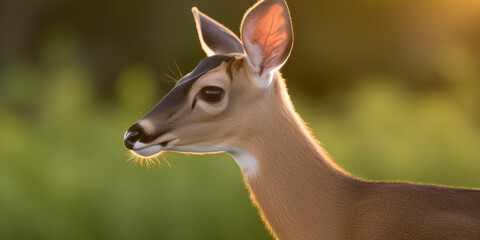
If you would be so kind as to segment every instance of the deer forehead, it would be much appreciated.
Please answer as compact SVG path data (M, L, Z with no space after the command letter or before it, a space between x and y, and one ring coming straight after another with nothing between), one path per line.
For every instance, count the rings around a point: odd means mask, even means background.
M230 90L231 82L232 80L227 72L227 64L229 64L225 62L218 66L219 67L213 69L206 73L197 80L192 87L191 91L194 92L206 86L215 86L220 87L227 91Z

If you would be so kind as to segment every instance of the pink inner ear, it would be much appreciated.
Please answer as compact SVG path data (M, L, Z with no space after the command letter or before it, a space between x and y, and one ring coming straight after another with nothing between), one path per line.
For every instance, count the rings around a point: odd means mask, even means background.
M250 43L258 45L263 50L264 54L260 65L262 70L273 66L280 63L271 62L279 55L282 54L282 50L286 49L288 42L288 38L286 22L284 11L286 10L279 4L275 4L262 11L261 13L257 18L255 24L255 29L251 33L253 34L250 39Z

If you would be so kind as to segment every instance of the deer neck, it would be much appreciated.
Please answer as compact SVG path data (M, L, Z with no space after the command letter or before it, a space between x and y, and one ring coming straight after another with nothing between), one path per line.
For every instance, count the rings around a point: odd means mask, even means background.
M335 229L340 229L345 222L348 209L352 202L351 198L351 186L356 180L351 177L332 163L326 154L311 135L301 119L294 110L282 80L276 80L266 100L273 102L267 109L263 109L269 113L257 125L261 130L254 127L241 146L242 154L248 154L255 162L255 169L243 169L246 183L249 187L252 199L259 207L265 222L279 239L299 239L300 235L308 239L335 239ZM239 153L232 153L240 165ZM322 231L322 235L317 235Z

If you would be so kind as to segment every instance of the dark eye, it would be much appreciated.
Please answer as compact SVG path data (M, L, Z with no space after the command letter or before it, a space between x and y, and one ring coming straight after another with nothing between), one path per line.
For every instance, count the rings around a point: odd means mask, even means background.
M200 92L200 98L207 102L211 103L215 103L219 101L223 98L224 92L225 91L221 88L213 86L206 86L208 87L204 87Z

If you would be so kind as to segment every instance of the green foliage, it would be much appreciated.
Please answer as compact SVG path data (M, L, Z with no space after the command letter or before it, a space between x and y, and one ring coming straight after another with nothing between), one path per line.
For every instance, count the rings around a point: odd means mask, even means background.
M368 76L360 81L361 85L348 91L346 99L340 100L335 98L331 101L343 101L341 109L334 109L322 108L322 103L319 103L316 111L312 111L312 104L304 100L300 102L300 112L310 124L319 139L323 141L324 146L338 164L356 175L371 179L407 180L417 182L476 187L480 186L479 164L480 150L480 134L478 122L468 112L460 108L461 104L454 102L454 93L450 94L435 92L423 95L413 95L389 78L380 78L376 76ZM304 110L305 106L311 111Z

